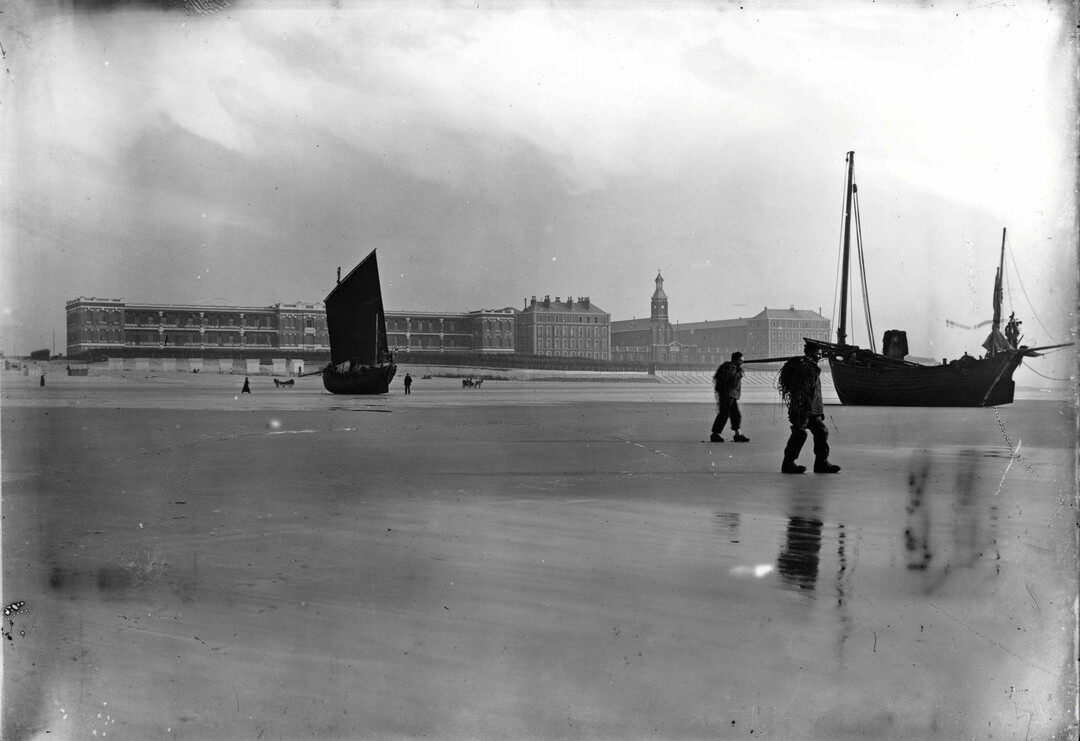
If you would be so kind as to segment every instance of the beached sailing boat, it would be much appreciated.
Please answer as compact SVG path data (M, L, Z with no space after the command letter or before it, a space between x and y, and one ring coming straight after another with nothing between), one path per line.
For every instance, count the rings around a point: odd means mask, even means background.
M325 300L327 323L331 352L331 362L321 371L325 389L336 394L386 394L396 370L388 344L376 254L374 250L342 280L338 269L338 283Z
M818 346L829 361L834 386L841 403L849 405L975 407L1012 403L1015 385L1012 375L1026 357L1038 357L1041 351L1063 347L1073 343L1031 348L1019 345L1019 322L1011 317L1004 334L1001 330L1005 233L1003 229L1001 259L995 281L993 301L994 311L991 333L983 345L986 355L978 359L967 355L956 361L939 365L924 365L904 360L907 353L906 332L891 329L884 334L883 354L848 344L846 319L848 298L852 202L857 190L853 180L854 151L847 155L847 172L842 249L840 315L836 344L807 338L805 343ZM865 270L863 276L863 296L865 301Z

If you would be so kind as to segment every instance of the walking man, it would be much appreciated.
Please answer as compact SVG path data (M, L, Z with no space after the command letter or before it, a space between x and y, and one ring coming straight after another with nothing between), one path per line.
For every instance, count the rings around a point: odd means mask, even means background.
M741 384L744 374L742 367L743 361L743 353L737 351L732 354L731 360L721 364L714 375L714 387L717 399L718 411L711 429L710 442L725 442L721 434L725 425L730 421L734 442L749 442L749 438L741 434L741 414L738 403L741 393Z
M818 363L822 357L818 346L807 344L804 348L804 357L790 359L782 366L778 379L778 386L783 400L788 406L788 414L791 425L791 434L786 444L781 472L788 474L800 474L806 472L806 467L795 463L807 437L807 429L813 435L814 473L836 473L840 471L840 467L829 462L828 431L824 423L824 414Z
M251 392L249 384L249 380L246 376L242 389L241 393L246 393L250 394Z
M412 378L410 374L406 373L403 383L404 383L404 393L407 395L411 393Z

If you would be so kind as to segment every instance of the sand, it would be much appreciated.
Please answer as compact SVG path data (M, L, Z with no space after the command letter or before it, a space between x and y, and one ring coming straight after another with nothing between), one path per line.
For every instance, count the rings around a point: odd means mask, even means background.
M770 388L753 389L743 408L749 444L705 443L714 409L707 385L486 381L482 390L461 389L459 380L415 378L412 395L331 397L313 377L281 391L262 376L241 396L242 377L191 374L51 376L43 390L34 378L2 374L3 603L18 606L4 621L4 738L258 739L529 738L1073 738L1077 731L1075 413L1071 403L1030 398L996 409L868 409L829 405L827 417L838 475L782 476L777 470L788 429Z

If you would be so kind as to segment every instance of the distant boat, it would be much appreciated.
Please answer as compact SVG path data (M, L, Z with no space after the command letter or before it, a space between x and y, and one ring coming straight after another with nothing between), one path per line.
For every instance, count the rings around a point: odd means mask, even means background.
M325 304L332 361L322 370L323 386L333 394L386 394L397 369L389 350L376 254L374 250L343 279L339 277L338 283L325 300Z
M895 330L885 332L882 353L848 344L846 333L847 303L848 299L852 202L857 191L853 176L854 151L847 154L847 180L844 214L839 325L836 343L806 338L805 343L819 347L829 362L834 386L841 403L850 405L901 406L981 407L1005 404L1013 402L1015 385L1012 375L1026 357L1040 357L1040 351L1064 347L1072 343L1032 348L1020 345L1019 321L1010 316L1004 335L1001 330L1005 233L1003 229L1001 257L995 281L993 301L994 309L991 333L983 344L986 354L982 359L966 355L957 360L939 365L923 365L905 360L907 353L906 332Z

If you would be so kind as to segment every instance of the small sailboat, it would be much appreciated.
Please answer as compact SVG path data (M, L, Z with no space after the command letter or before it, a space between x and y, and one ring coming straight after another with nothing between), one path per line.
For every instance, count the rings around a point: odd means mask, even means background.
M1005 233L1003 229L1001 257L995 281L993 301L994 309L991 332L983 346L987 353L981 359L966 355L957 360L939 365L924 365L904 360L908 352L906 332L891 329L884 334L882 353L848 344L846 319L849 284L852 203L857 190L854 180L854 151L847 154L847 172L842 249L840 312L836 343L806 338L806 344L817 346L829 361L834 386L841 403L850 405L971 407L994 406L1013 402L1015 385L1012 375L1025 358L1040 356L1040 351L1066 347L1071 343L1032 348L1020 345L1019 320L1011 316L1003 334L1001 329ZM863 283L865 301L865 273Z
M333 394L386 394L396 369L388 344L376 253L373 249L343 280L338 269L338 283L324 301L331 352L331 361L322 371L324 387Z

